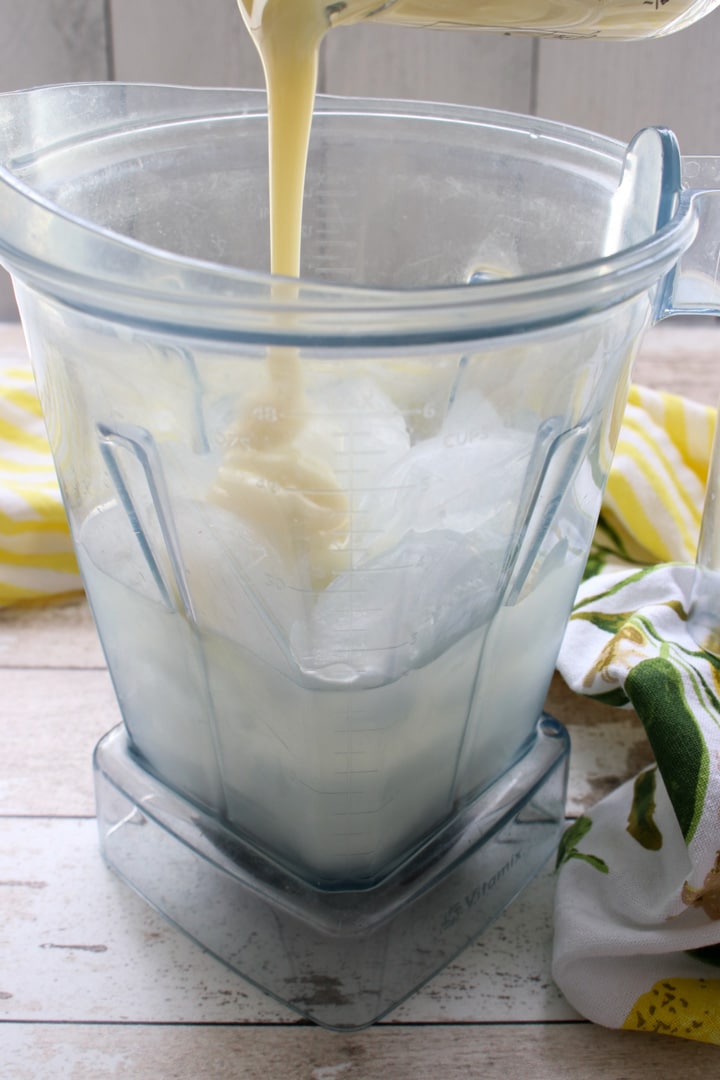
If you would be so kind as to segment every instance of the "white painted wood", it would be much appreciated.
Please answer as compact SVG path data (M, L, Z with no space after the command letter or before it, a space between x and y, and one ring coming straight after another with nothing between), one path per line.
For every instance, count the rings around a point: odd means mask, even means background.
M74 1022L113 1020L156 1023L292 1020L290 1013L251 988L169 925L105 866L99 851L96 826L93 820L47 820L5 819L0 832L0 920L3 956L0 979L0 1017L6 1020Z
M191 85L258 87L264 85L259 58L242 22L236 0L157 0L111 0L112 26L116 80Z
M2 705L3 751L0 769L0 814L63 815L93 816L95 812L92 772L92 751L98 739L121 720L108 671L19 670L0 668L0 698Z
M108 42L106 31L104 0L0 0L0 92L49 83L108 78ZM8 275L0 269L0 320L17 317L16 306Z
M423 31L376 25L358 25L338 28L326 37L321 65L320 86L324 92L374 97L384 96L474 104L523 112L529 112L532 95L532 41L528 38L460 32Z
M652 762L653 758L646 735L639 719L634 711L617 709L583 698L570 690L556 672L545 705L545 710L567 727L571 737L571 754L567 806L568 817L576 817L585 812L597 802Z
M536 111L540 115L579 125L627 140L643 126L654 124L669 126L675 131L685 154L720 154L720 114L716 106L720 91L720 66L717 59L720 46L720 10L689 29L665 39L632 43L542 41L539 49Z
M57 669L78 668L104 669L105 661L89 609L83 598L68 601L14 608L0 609L0 668L53 668Z
M155 1027L128 1025L67 1026L5 1024L3 1031L3 1048L14 1067L7 1080L106 1080L293 1080L551 1080L642 1080L681 1077L685 1080L705 1080L717 1070L717 1047L657 1036L614 1032L579 1023L552 1027L524 1025L443 1026L439 1027L383 1026L354 1034L336 1034L311 1028L277 1027L250 1029L241 1026Z
M297 1016L242 981L172 927L110 872L99 855L95 823L87 820L33 820L5 818L0 831L0 935L2 955L0 966L0 1018L15 1021L91 1022L117 1020L152 1023L269 1022L293 1023ZM396 1022L536 1022L577 1018L549 977L554 877L546 870L487 933L392 1016Z

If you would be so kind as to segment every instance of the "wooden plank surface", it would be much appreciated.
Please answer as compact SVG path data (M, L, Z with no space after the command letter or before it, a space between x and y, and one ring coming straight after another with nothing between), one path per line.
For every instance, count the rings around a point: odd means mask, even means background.
M11 1080L44 1080L49 1076L72 1076L72 1080L94 1080L98 1078L201 1077L205 1080L264 1080L283 1076L295 1080L448 1080L505 1080L517 1077L553 1076L557 1080L582 1080L601 1075L609 1080L646 1080L648 1075L663 1079L680 1074L684 1080L702 1080L717 1062L714 1048L696 1044L680 1046L649 1035L643 1056L628 1054L629 1035L622 1033L604 1032L579 1025L534 1029L514 1025L473 1028L454 1026L422 1030L407 1025L393 1029L381 1027L355 1035L335 1034L308 1028L280 1030L276 1028L196 1027L189 1029L98 1025L89 1030L45 1025L7 1025L5 1046L17 1064ZM599 1073L592 1062L603 1059L605 1072ZM61 1072L69 1060L75 1063L75 1072Z
M8 1080L45 1080L49 1077L70 1077L75 1080L168 1078L202 1080L439 1080L534 1080L546 1076L558 1080L642 1080L680 1077L684 1080L707 1080L717 1070L717 1048L643 1034L639 1051L637 1036L577 1024L535 1028L522 1025L448 1026L419 1029L413 1025L382 1026L356 1034L336 1034L312 1028L172 1027L94 1025L90 1027L10 1024L3 1030L4 1050L13 1064Z
M119 721L120 715L107 671L22 669L18 670L0 668L0 697L2 701L3 761L0 771L0 814L93 816L94 812L91 758L93 747L100 737ZM32 744L28 739L28 732L32 732Z
M0 834L0 1020L19 1022L88 1023L118 1020L130 1023L296 1023L297 1016L245 982L182 935L116 877L102 862L93 819L4 817ZM551 867L540 875L489 931L391 1015L392 1023L553 1022L578 1018L549 977L554 883ZM72 995L67 993L67 979L73 977Z
M88 607L84 602L72 598L45 605L0 609L0 667L11 668L105 669L105 661Z

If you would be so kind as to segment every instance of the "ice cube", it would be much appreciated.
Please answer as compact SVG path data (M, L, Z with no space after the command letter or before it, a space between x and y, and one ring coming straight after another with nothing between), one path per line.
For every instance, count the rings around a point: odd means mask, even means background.
M465 635L487 623L495 611L502 590L504 550L492 536L438 530L422 533L408 532L401 542L359 567L336 578L318 598L310 620L294 625L290 645L304 682L316 685L372 688L394 682L413 669L429 663Z
M484 625L497 609L506 581L519 499L535 442L532 432L508 430L489 405L468 394L461 404L451 408L439 434L409 448L388 467L374 474L352 513L351 536L356 559L353 569L337 577L318 597L310 617L294 625L290 641L292 652L305 679L336 685L378 686L394 680L440 655L464 635Z
M360 503L355 519L372 539L367 548L369 558L397 542L409 531L422 532L441 529L461 533L469 533L490 526L503 535L511 525L534 445L534 433L524 430L512 430L504 425L490 405L469 394L461 404L452 407L439 434L413 446L375 481Z

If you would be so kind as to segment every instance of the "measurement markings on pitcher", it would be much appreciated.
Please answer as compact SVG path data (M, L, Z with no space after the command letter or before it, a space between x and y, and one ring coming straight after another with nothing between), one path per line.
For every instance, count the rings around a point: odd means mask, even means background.
M337 763L335 774L343 777L345 781L343 794L345 806L334 811L333 837L344 844L343 850L335 855L340 860L349 854L371 856L375 849L368 828L372 828L372 818L386 803L380 796L377 784L372 781L381 774L376 763L382 758L382 729L378 729L374 722L371 729L362 722L367 719L367 711L352 700L346 703L340 721L343 726L335 730L334 737L337 747L334 753ZM348 841L354 841L352 852L348 851ZM362 844L362 853L358 849L358 843Z

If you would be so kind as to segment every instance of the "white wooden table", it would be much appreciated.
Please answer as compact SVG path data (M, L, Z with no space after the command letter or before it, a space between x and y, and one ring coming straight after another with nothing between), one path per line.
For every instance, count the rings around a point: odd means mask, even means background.
M470 1077L543 1080L645 1080L649 1077L709 1078L720 1066L718 1048L662 1037L606 1031L583 1021L564 1000L550 977L553 877L548 869L483 938L380 1025L358 1034L332 1034L312 1027L261 994L187 940L111 874L98 855L90 758L95 741L118 721L118 710L86 604L80 600L53 606L0 611L0 1076L5 1080L103 1080L116 1077L137 1080L276 1080L391 1080ZM636 716L575 698L556 678L547 707L571 728L573 748L568 816L574 817L649 761L651 754ZM712 403L720 389L720 329L693 331L683 327L653 331L636 374L641 382L671 387ZM0 357L17 332L0 328Z

